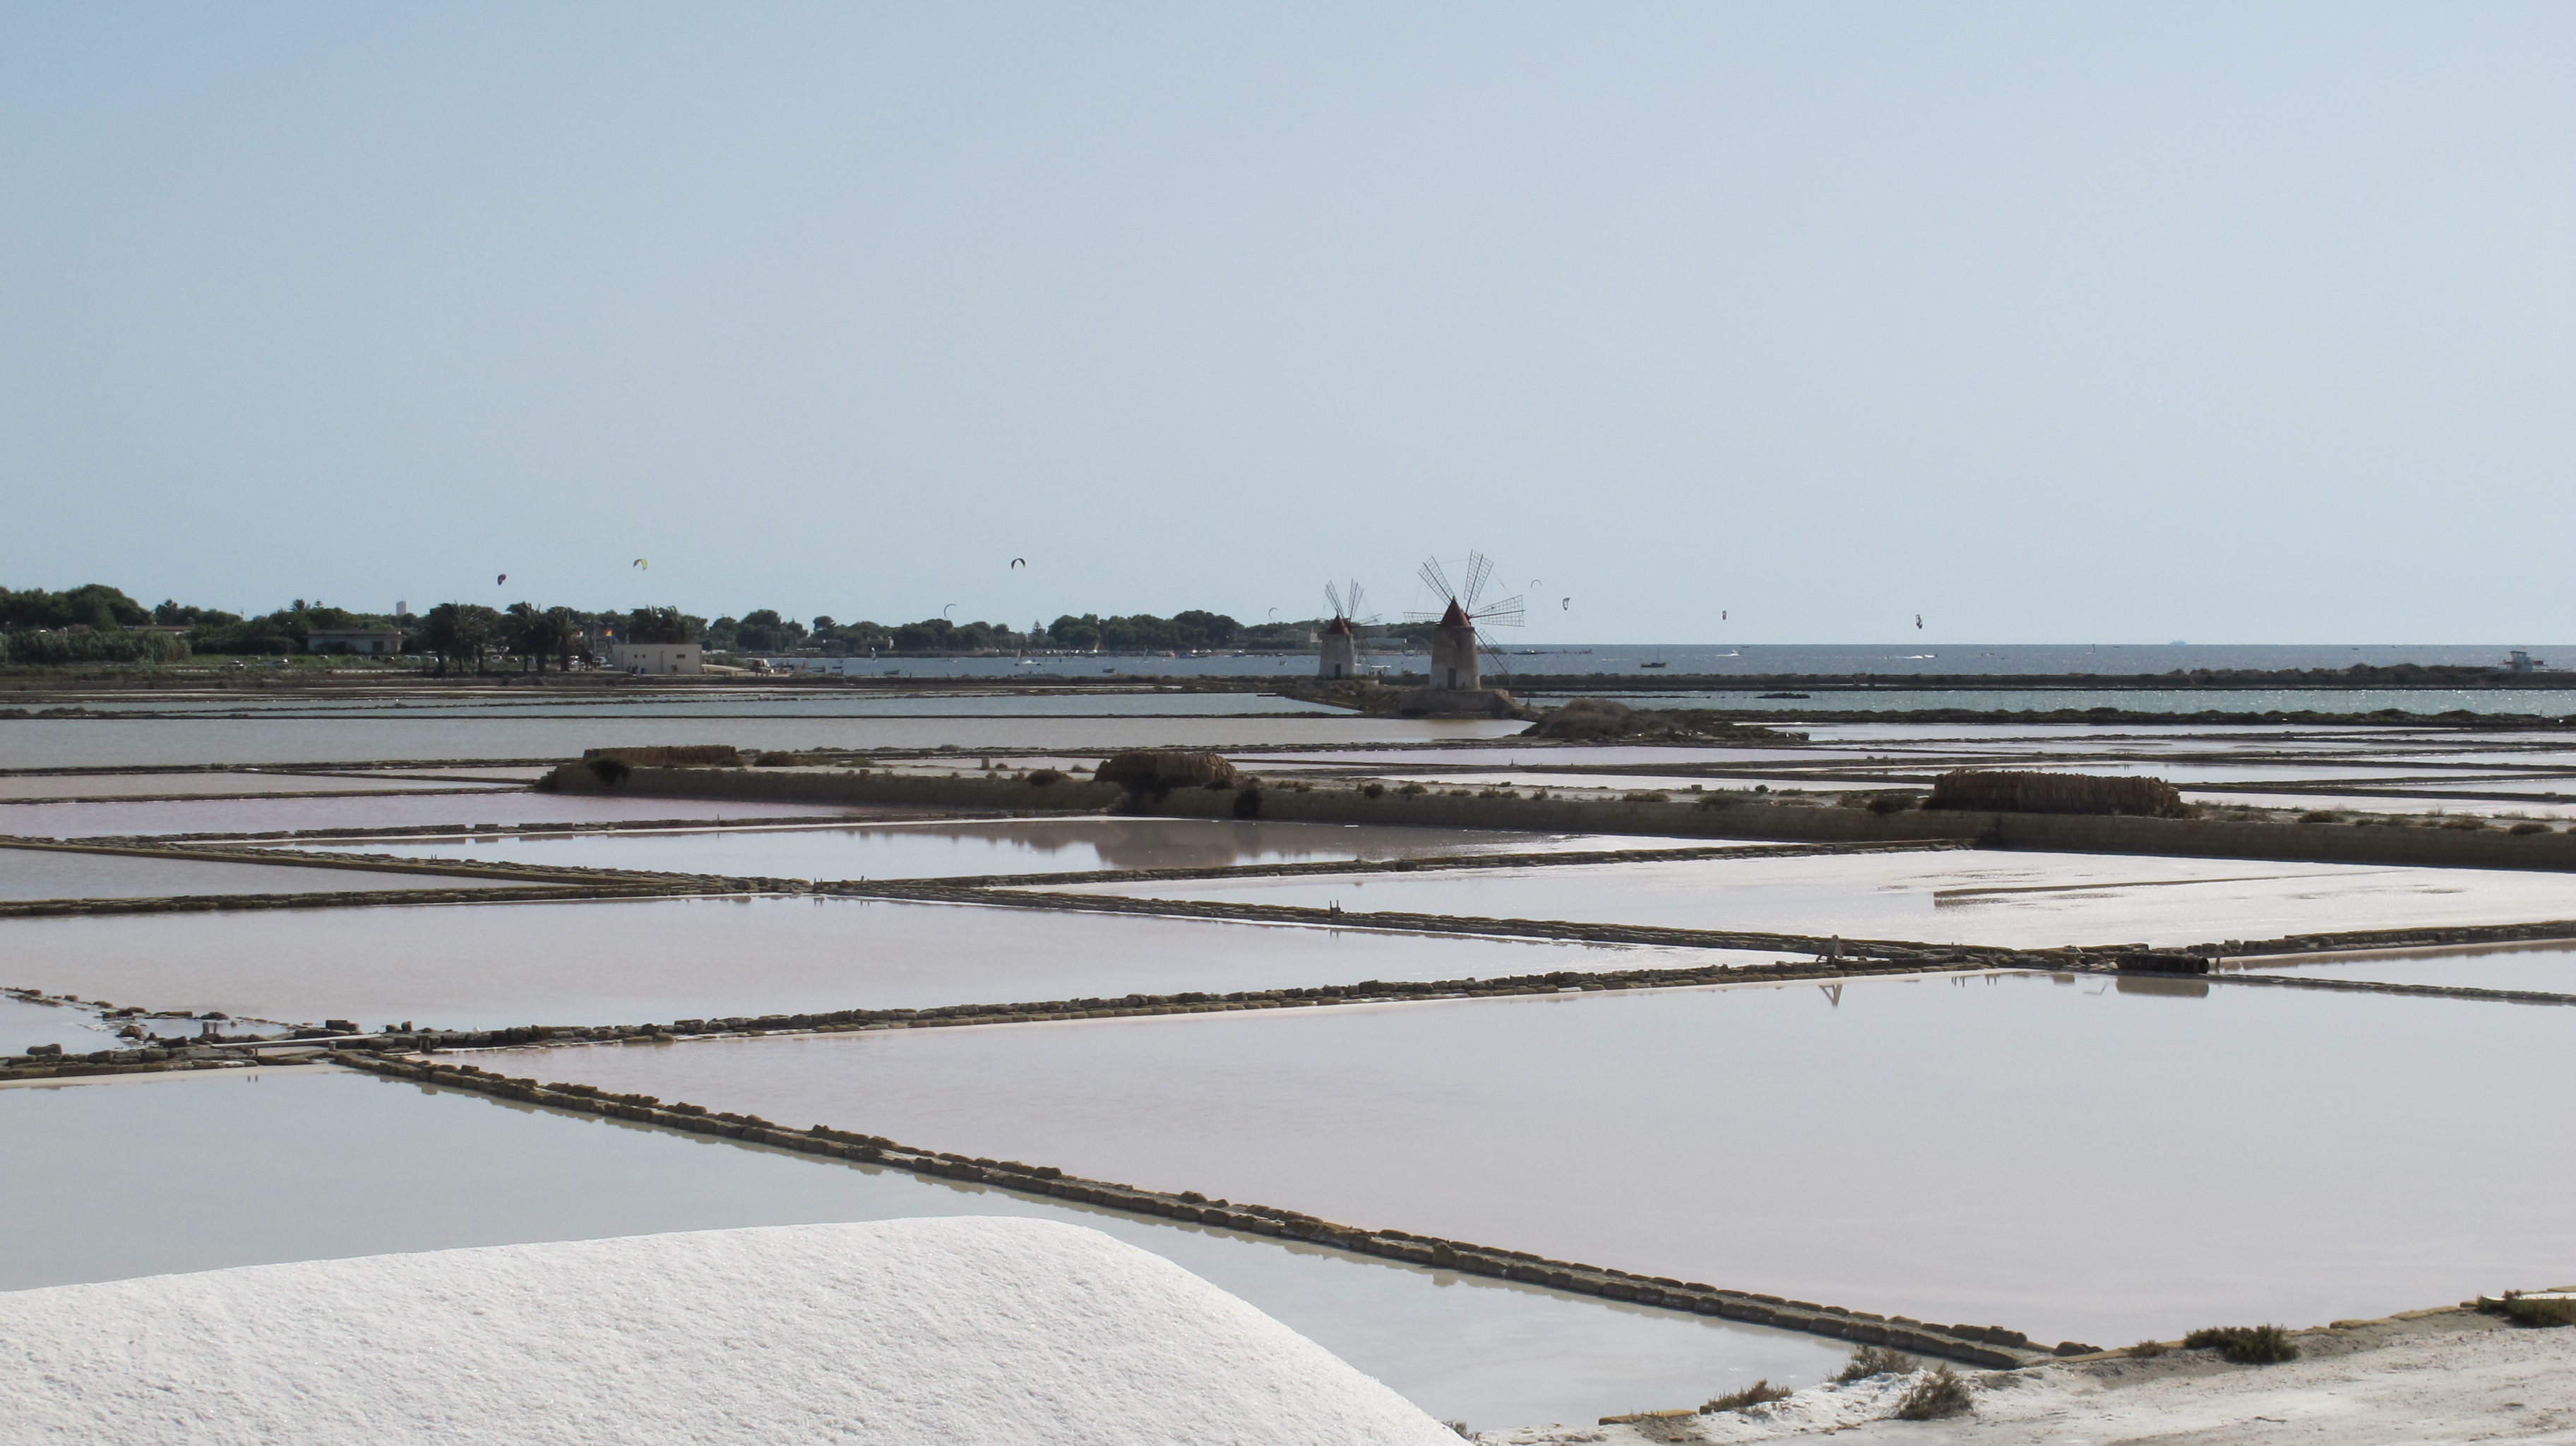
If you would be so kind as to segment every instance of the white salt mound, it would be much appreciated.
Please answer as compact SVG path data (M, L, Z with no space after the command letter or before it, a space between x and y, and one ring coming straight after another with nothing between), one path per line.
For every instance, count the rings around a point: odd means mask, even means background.
M1457 1438L1401 1397L1266 1315L1165 1260L1087 1229L1031 1219L946 1218L714 1231L264 1266L0 1294L0 1441L117 1441L128 1446L429 1441L523 1446L740 1442L996 1446L1030 1443L1412 1443L1457 1446Z

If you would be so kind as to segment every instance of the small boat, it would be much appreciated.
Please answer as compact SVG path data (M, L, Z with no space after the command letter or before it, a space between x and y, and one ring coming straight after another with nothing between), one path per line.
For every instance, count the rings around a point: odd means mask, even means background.
M1812 696L1806 693L1790 692L1774 692L1757 695L1761 699L1808 699Z
M1657 659L1640 662L1639 667L1649 669L1660 669L1668 667L1668 660Z

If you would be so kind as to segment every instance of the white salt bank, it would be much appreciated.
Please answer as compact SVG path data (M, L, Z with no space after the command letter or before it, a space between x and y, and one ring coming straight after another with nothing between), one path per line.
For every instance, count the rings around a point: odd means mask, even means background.
M577 1446L617 1443L1052 1443L1437 1443L1458 1438L1398 1395L1247 1304L1162 1259L1083 1228L1027 1219L950 1218L729 1230L308 1262L24 1291L0 1296L0 1416L14 1440L115 1440L130 1446L421 1441Z

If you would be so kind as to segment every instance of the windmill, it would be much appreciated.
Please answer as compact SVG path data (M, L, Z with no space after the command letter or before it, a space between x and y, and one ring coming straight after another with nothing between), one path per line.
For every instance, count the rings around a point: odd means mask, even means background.
M1500 653L1500 647L1482 630L1488 627L1518 627L1523 622L1523 598L1517 595L1491 603L1481 600L1495 564L1483 554L1471 552L1465 562L1464 587L1454 586L1437 558L1427 559L1417 574L1437 598L1447 599L1444 612L1408 614L1410 621L1436 620L1430 663L1431 686L1436 689L1461 691L1481 689L1479 649Z
M1354 579L1344 588L1328 582L1323 589L1332 609L1332 619L1322 632L1319 677L1326 680L1356 678L1359 672L1356 628L1376 623L1375 616L1359 616L1364 594L1362 587Z

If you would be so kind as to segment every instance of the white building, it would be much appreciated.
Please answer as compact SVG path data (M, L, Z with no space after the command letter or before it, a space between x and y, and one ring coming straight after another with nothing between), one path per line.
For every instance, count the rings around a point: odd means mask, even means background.
M639 643L620 640L609 643L609 663L616 670L654 674L700 674L703 670L702 644L697 643Z

